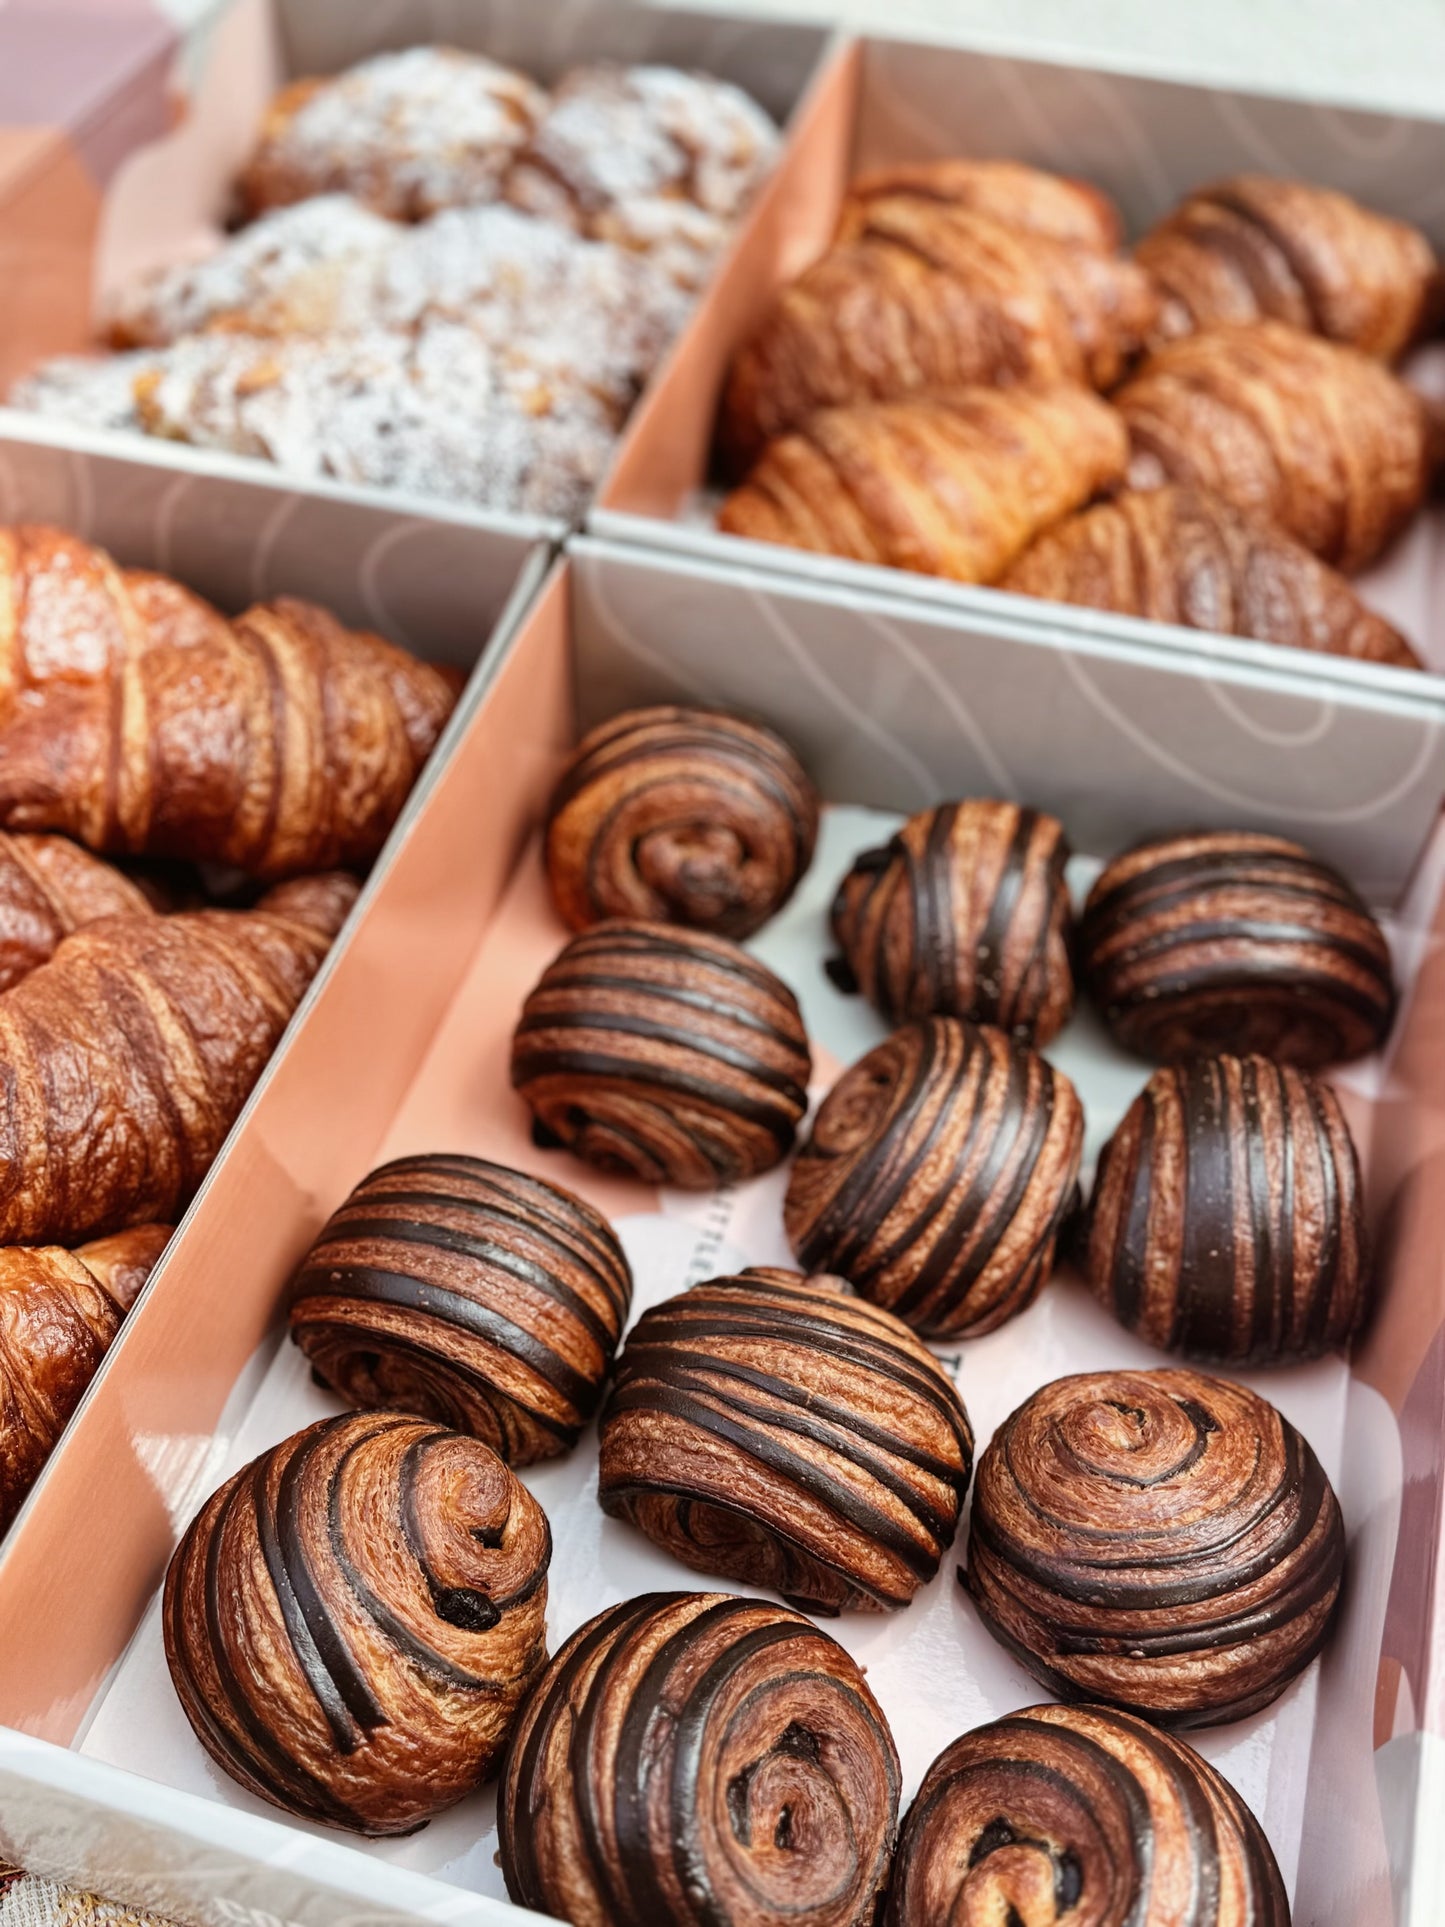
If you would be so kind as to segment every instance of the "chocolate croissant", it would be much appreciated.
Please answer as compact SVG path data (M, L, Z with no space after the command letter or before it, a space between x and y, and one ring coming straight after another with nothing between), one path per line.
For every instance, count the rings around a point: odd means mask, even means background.
M1043 1046L1066 1024L1075 1000L1070 952L1072 914L1064 873L1069 851L1061 824L1051 816L1003 802L973 798L920 812L908 820L887 845L856 857L833 902L830 926L843 956L827 968L842 989L861 989L892 1024L935 1014L967 1017Z
M574 937L547 969L526 1000L513 1040L510 1079L533 1113L539 1143L565 1146L598 1167L660 1184L702 1189L755 1176L781 1162L806 1111L811 1054L796 1000L782 980L736 945L705 933L637 921L613 920Z
M1378 557L1420 507L1430 483L1434 458L1429 417L1424 400L1377 362L1355 351L1272 320L1187 337L1161 348L1113 397L1135 449L1128 476L1136 488L1175 482L1210 491L1247 515L1273 523L1327 563L1352 574Z
M1028 1399L1001 1426L978 1462L965 1583L987 1627L1047 1689L1065 1698L1113 1703L1163 1726L1202 1726L1243 1718L1270 1703L1322 1648L1339 1593L1344 1559L1344 1529L1333 1489L1308 1443L1263 1397L1235 1382L1175 1369L1087 1373L1051 1382Z
M905 192L868 199L855 209L855 237L831 249L788 288L734 361L724 393L719 433L725 459L739 473L776 437L804 426L818 411L965 387L1086 381L1103 388L1118 380L1155 319L1155 295L1142 270L1091 248L1073 246L1004 225L984 214Z
M1346 344L1383 360L1394 360L1435 320L1439 298L1438 267L1429 242L1416 227L1369 210L1345 195L1319 186L1260 174L1242 174L1195 191L1137 245L1134 259L1151 274L1162 295L1158 332L1162 339L1224 325L1271 318Z
M1303 1072L1261 1057L1209 1057L1156 1071L1103 1150L1081 1243L1080 1266L1094 1294L1129 1329L1157 1347L1231 1365L1278 1364L1316 1357L1349 1343L1365 1317L1372 1285L1358 1156L1337 1098L1328 1085Z
M611 1226L582 1198L534 1177L463 1154L394 1159L365 1178L324 1226L299 1269L291 1291L290 1332L319 1378L355 1407L409 1411L480 1438L510 1464L520 1466L570 1450L596 1406L631 1300L632 1278L626 1258Z
M978 584L994 582L1043 529L1123 479L1128 459L1127 432L1114 409L1082 387L1069 383L1000 391L973 388L911 400L824 410L770 444L742 486L724 499L717 526L735 535Z
M519 1706L545 1663L545 1615L551 1539L543 1510L499 1458L480 1442L411 1416L350 1413L312 1425L244 1467L213 1495L187 1530L166 1574L162 1611L166 1656L177 1695L197 1737L215 1762L249 1791L297 1816L370 1835L406 1834L478 1788L493 1768Z
M288 598L254 607L233 622L164 576L120 569L102 550L51 528L0 528L0 609L13 613L0 627L0 826L12 830L60 830L101 853L164 856L225 864L265 878L367 863L377 854L455 700L448 678L374 636L347 630L318 607Z
M1374 917L1345 878L1296 843L1258 832L1194 832L1147 840L1106 865L1089 893L1079 931L1079 969L1106 1027L1125 1048L1165 1062L1219 1051L1242 1056L1257 1053L1311 1069L1352 1059L1378 1048L1389 1032L1396 1004L1388 942Z
M842 1279L756 1268L695 1286L646 1311L628 1336L601 1421L599 1499L604 1511L632 1524L690 1568L778 1592L793 1606L816 1613L903 1607L934 1575L955 1534L972 1467L973 1435L953 1381L900 1320L856 1297Z
M1110 255L1120 246L1122 227L1118 212L1102 191L1085 181L1008 160L959 158L893 165L870 172L851 183L841 212L836 241L853 240L866 230L873 207L881 200L907 197L982 214L1010 229Z
M52 955L64 937L87 924L109 916L150 914L152 906L144 892L122 873L62 836L12 835L0 832L0 993L9 988Z
M1168 486L1144 491L1131 490L1077 513L1044 532L998 581L1008 591L1214 632L1406 668L1424 667L1405 637L1361 600L1345 578L1271 523L1246 515L1222 499L1195 488Z
M178 1214L204 1176L340 926L357 886L348 878L299 880L264 898L253 912L207 911L104 919L63 940L53 957L0 997L0 1060L10 1068L0 1091L0 1242L66 1242Z
M60 1247L0 1248L0 1534L7 1530L99 1366L122 1321L171 1234L169 1225L143 1225L70 1252Z
M1052 1269L1058 1235L1075 1201L1083 1135L1083 1112L1071 1081L1035 1052L999 1031L954 1018L932 1017L901 1028L845 1072L824 1100L790 1173L783 1218L792 1249L808 1269L836 1273L926 1337L974 1336L991 1330L1032 1303Z
M738 940L752 934L787 901L812 858L818 823L818 796L796 756L773 731L724 712L697 707L669 705L623 712L584 736L550 801L544 857L554 902L567 925L577 931L609 917L632 917L684 924Z
M1290 1911L1279 1869L1259 1822L1230 1784L1188 1744L1126 1713L1103 1706L1039 1705L979 1727L948 1746L930 1766L902 1829L882 1927L938 1927L938 1923L1089 1923L1089 1927L1178 1927L1186 1918L1220 1927L1289 1927ZM1192 1903L1205 1895L1202 1914Z
M894 1741L859 1668L841 1646L799 1614L764 1601L715 1594L655 1593L611 1607L581 1627L556 1655L522 1713L506 1751L498 1809L500 1860L509 1895L521 1906L573 1921L701 1927L767 1927L784 1919L817 1927L873 1927L886 1878L896 1826L900 1772Z

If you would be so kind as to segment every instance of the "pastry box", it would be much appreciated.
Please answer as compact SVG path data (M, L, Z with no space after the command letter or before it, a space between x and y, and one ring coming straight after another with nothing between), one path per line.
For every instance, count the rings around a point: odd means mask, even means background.
M783 126L804 97L830 43L825 28L596 0L554 9L518 0L484 0L463 9L432 0L361 9L333 0L212 0L185 11L183 28L161 20L144 0L134 0L134 20L146 25L148 112L114 110L86 185L92 201L85 226L68 220L63 271L45 272L44 228L55 234L50 205L3 192L6 149L0 149L0 260L21 266L26 299L7 302L0 318L0 393L46 358L88 350L113 296L140 272L205 255L216 246L228 217L236 174L253 147L265 108L280 87L293 78L334 72L384 50L438 43L487 54L549 83L574 64L656 62L709 73L742 86ZM265 467L249 456L132 435L0 406L0 439L83 452L147 447L179 475L245 476ZM72 10L37 6L23 48L39 72L78 82L83 59L91 82L91 34L64 30ZM490 524L499 519L491 509L450 509L433 494L406 501L402 490L386 490L379 499ZM115 50L108 71L119 102L140 84ZM117 15L132 18L129 0Z
M593 532L712 562L727 561L791 576L823 596L832 591L925 604L959 635L1006 623L1029 624L1079 642L1102 630L1145 657L1188 651L1213 662L1255 663L1316 686L1336 725L1348 733L1379 698L1424 731L1438 728L1442 689L1436 678L1315 653L1256 644L743 539L714 527L724 485L713 459L713 426L730 361L786 285L823 252L834 233L846 185L867 170L949 156L1005 157L1096 184L1118 203L1129 237L1137 237L1195 188L1240 171L1292 176L1349 193L1370 207L1417 223L1438 249L1445 245L1445 219L1436 185L1445 155L1445 121L1406 118L1091 68L1087 70L988 52L867 37L843 51L798 119L772 194L705 299L685 342L645 402L589 520ZM1445 671L1445 643L1436 591L1445 550L1445 511L1430 507L1358 584L1366 600L1402 629L1432 672ZM1445 348L1418 350L1408 372L1427 393L1441 389ZM1398 763L1408 764L1413 731L1401 723ZM1204 718L1200 754L1208 759L1212 718ZM1436 760L1430 780L1438 796L1445 767Z
M522 998L566 938L542 877L537 829L578 727L629 703L674 699L716 702L766 718L796 745L826 799L819 851L801 889L750 946L797 991L814 1047L813 1096L886 1031L882 1020L826 976L828 902L847 863L920 804L1003 786L1060 812L1076 852L1068 875L1076 894L1121 843L1211 816L1218 799L1179 759L1154 761L1129 732L1080 731L1069 709L1038 697L1063 645L1034 629L978 660L916 610L840 637L806 590L583 540L486 664L461 734L368 891L353 941L333 960L121 1336L0 1557L0 1851L32 1869L197 1923L522 1919L504 1898L490 1790L403 1840L367 1844L281 1817L211 1767L175 1702L161 1652L156 1595L176 1538L203 1498L253 1454L336 1407L281 1330L287 1280L322 1222L369 1167L394 1154L463 1150L572 1186L613 1219L636 1274L635 1312L685 1285L744 1265L790 1262L780 1214L784 1172L712 1193L658 1192L534 1145L506 1068ZM1340 859L1387 915L1403 1003L1386 1052L1333 1076L1362 1152L1380 1268L1379 1311L1351 1358L1242 1375L1279 1405L1317 1450L1341 1497L1349 1545L1343 1609L1323 1658L1264 1713L1195 1736L1262 1819L1302 1922L1434 1922L1445 1898L1438 1832L1430 1819L1445 1751L1436 1577L1445 1468L1445 1286L1440 1266L1445 1067L1440 1041L1445 845L1397 826ZM961 1730L1041 1698L1039 1687L987 1636L956 1581L963 1540L906 1611L827 1622L864 1668L900 1743L906 1801L931 1757ZM988 1336L939 1348L984 1442L1008 1411L1045 1380L1080 1368L1158 1362L1061 1270L1030 1309ZM524 1472L554 1531L548 1635L552 1648L601 1607L643 1591L706 1585L597 1506L594 1431L570 1455ZM1048 1052L1076 1081L1087 1114L1086 1169L1148 1073L1079 1014ZM1251 819L1308 833L1308 802ZM993 707L975 723L959 693L985 683ZM863 650L890 651L888 680L862 677Z

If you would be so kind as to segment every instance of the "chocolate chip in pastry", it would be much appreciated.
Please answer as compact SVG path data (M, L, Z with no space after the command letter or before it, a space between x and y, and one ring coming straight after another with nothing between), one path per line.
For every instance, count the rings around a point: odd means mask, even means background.
M1289 1927L1290 1910L1279 1870L1261 1826L1232 1786L1186 1743L1128 1714L1103 1706L1037 1705L978 1728L949 1745L929 1768L902 1829L883 1927L939 1927L939 1923L1035 1922L1045 1927L1178 1927L1185 1918L1227 1927Z
M1259 1057L1197 1059L1156 1071L1104 1149L1081 1241L1080 1264L1092 1291L1123 1325L1157 1347L1232 1365L1277 1364L1310 1359L1349 1343L1367 1312L1372 1282L1356 1151L1337 1098L1329 1086L1302 1071Z
M791 1172L783 1211L789 1241L805 1267L837 1273L927 1337L975 1336L992 1329L1030 1304L1052 1269L1057 1235L1076 1198L1083 1133L1083 1112L1071 1081L1033 1051L995 1029L936 1016L904 1026L844 1073L825 1099Z
M671 705L623 712L585 735L553 795L547 823L545 857L554 902L567 925L577 931L611 916L681 923L738 940L754 932L786 902L812 858L818 823L818 796L796 756L773 731L721 711Z
M965 1583L988 1628L1046 1688L1066 1698L1113 1703L1165 1726L1204 1726L1242 1718L1272 1702L1321 1649L1340 1590L1345 1534L1335 1494L1309 1444L1267 1400L1240 1384L1184 1369L1087 1373L1054 1381L1030 1397L1001 1426L978 1462Z
M1070 958L1071 912L1064 872L1069 853L1062 826L1050 815L1004 802L974 799L928 809L910 818L885 846L858 856L832 903L831 924L843 960L829 971L844 988L859 988L893 1024L934 1014L972 1018L1041 1046L1058 1033L1072 1012L1074 992Z
M365 1178L326 1224L301 1265L292 1288L290 1331L320 1379L355 1407L412 1412L481 1439L511 1465L522 1466L570 1450L595 1410L631 1300L632 1277L623 1249L605 1218L573 1193L517 1171L464 1155L421 1155L391 1161Z
M545 1663L546 1576L552 1542L543 1510L498 1457L480 1442L414 1417L364 1413L323 1420L257 1458L213 1495L186 1532L168 1570L163 1601L164 1644L174 1686L198 1738L216 1763L244 1787L296 1816L371 1835L405 1834L476 1789L492 1769L520 1704Z
M962 1402L943 1368L899 1320L855 1296L842 1279L756 1268L698 1285L646 1311L630 1332L602 1418L599 1499L605 1512L628 1521L692 1569L779 1592L791 1604L809 1612L902 1608L935 1573L955 1534L972 1466L973 1436Z
M527 998L512 1044L511 1079L537 1119L539 1142L564 1145L600 1168L658 1183L700 1189L757 1176L785 1158L806 1109L811 1054L794 994L772 972L729 941L700 932L637 921L613 920L579 934L559 953Z
M1190 833L1145 841L1107 865L1089 894L1080 927L1079 956L1082 977L1108 1029L1125 1048L1164 1062L1214 1052L1265 1055L1310 1069L1355 1058L1376 1049L1387 1036L1396 1009L1389 948L1379 925L1348 882L1298 844L1271 835L1228 831Z
M885 1719L855 1663L839 1644L802 1616L767 1602L715 1594L657 1593L613 1606L580 1628L556 1656L521 1714L504 1762L498 1813L501 1864L509 1894L517 1904L573 1921L670 1923L670 1927L772 1927L783 1918L813 1927L872 1927L886 1878L897 1818L900 1766Z

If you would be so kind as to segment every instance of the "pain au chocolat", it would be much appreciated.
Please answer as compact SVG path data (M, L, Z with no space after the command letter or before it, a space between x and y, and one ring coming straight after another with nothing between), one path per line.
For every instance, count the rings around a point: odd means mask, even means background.
M686 925L738 940L752 934L787 901L812 858L818 823L818 796L796 756L773 731L722 711L686 706L661 706L622 713L585 735L551 800L544 855L553 898L564 921L576 931L610 917L634 917Z
M972 1018L1043 1046L1061 1029L1072 1011L1074 994L1069 952L1071 912L1064 872L1069 852L1062 825L1047 814L998 800L970 799L923 811L910 818L886 845L860 854L847 874L832 905L831 924L843 960L829 971L844 988L859 988L894 1024L934 1014Z
M956 1532L972 1466L973 1438L966 1412L948 1374L899 1319L855 1296L843 1279L757 1268L699 1284L646 1311L629 1335L601 1421L600 1502L694 1570L777 1591L792 1605L814 1612L903 1607L935 1573Z
M1080 1246L1080 1265L1094 1294L1129 1329L1158 1347L1233 1365L1280 1363L1312 1358L1349 1343L1368 1309L1371 1277L1357 1154L1337 1098L1329 1087L1309 1074L1262 1058L1213 1057L1157 1070L1103 1150Z
M735 944L708 934L639 921L613 920L576 936L549 966L524 1004L512 1048L511 1081L535 1115L540 1141L561 1144L601 1168L661 1184L700 1189L756 1176L784 1159L806 1110L811 1054L795 997L780 979Z
M942 1924L1038 1922L1039 1927L1180 1927L1184 1920L1213 1927L1289 1927L1290 1913L1282 1879L1263 1830L1235 1789L1186 1743L1129 1714L1108 1707L1049 1704L1026 1709L968 1732L944 1750L929 1768L901 1831L883 1927L938 1927Z
M1163 1062L1214 1052L1265 1055L1310 1069L1361 1056L1382 1044L1394 1016L1395 999L1389 947L1378 923L1346 880L1295 842L1264 834L1224 831L1190 833L1145 841L1107 865L1089 894L1080 928L1080 971L1106 1025L1123 1047Z
M504 1760L498 1811L500 1858L508 1892L517 1904L575 1922L681 1927L775 1927L783 1918L816 1927L873 1927L886 1878L896 1828L900 1773L894 1741L859 1668L843 1648L803 1616L769 1602L716 1594L654 1593L611 1607L581 1627L555 1657L523 1710Z
M408 1411L480 1438L511 1465L523 1465L570 1450L594 1412L631 1300L632 1276L621 1244L604 1218L574 1193L480 1158L435 1154L396 1159L367 1176L332 1216L303 1260L292 1287L289 1330L319 1378L355 1407Z
M248 1790L300 1817L371 1835L409 1833L478 1787L492 1769L519 1705L545 1663L546 1576L552 1544L543 1510L496 1455L478 1441L411 1416L365 1413L323 1420L259 1457L215 1493L183 1536L167 1575L162 1609L166 1653L176 1691L198 1738L216 1763Z
M1339 1592L1344 1560L1344 1527L1332 1487L1308 1443L1268 1401L1241 1384L1182 1369L1088 1373L1052 1381L1006 1419L981 1457L975 1483L966 1585L988 1629L1051 1691L1065 1698L1113 1703L1163 1726L1204 1726L1242 1718L1269 1704L1322 1648Z
M1083 1133L1083 1111L1071 1081L1032 1050L994 1029L947 1017L932 1017L904 1026L847 1070L823 1102L791 1173L783 1209L787 1235L800 1261L810 1269L836 1273L926 1337L973 1336L992 1329L1030 1304L1052 1269L1057 1236L1076 1198Z

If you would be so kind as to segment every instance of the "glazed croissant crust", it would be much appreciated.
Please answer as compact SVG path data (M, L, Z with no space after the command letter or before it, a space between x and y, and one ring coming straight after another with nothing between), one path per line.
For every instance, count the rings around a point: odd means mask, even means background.
M64 937L84 925L108 916L149 914L152 906L143 891L122 873L63 836L0 833L0 992L6 989L49 958Z
M1122 231L1119 215L1105 194L1089 183L1004 159L957 158L894 165L870 172L851 183L840 217L837 240L851 240L866 229L872 208L882 199L902 196L962 209L990 218L1016 231L1108 254L1119 248Z
M11 830L61 830L95 850L216 861L266 878L366 863L379 849L454 702L447 677L374 636L347 630L320 608L288 597L254 607L232 622L171 580L148 572L122 570L101 550L51 528L0 528L0 825Z

